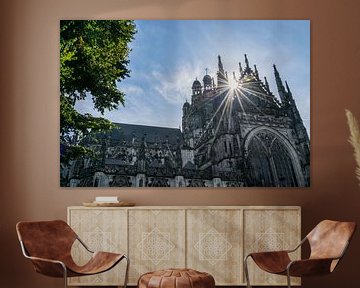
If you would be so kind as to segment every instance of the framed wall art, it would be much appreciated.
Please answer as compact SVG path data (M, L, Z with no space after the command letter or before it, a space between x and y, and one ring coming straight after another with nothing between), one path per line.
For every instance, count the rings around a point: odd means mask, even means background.
M60 186L65 187L309 187L310 180L310 20L62 20L60 24Z

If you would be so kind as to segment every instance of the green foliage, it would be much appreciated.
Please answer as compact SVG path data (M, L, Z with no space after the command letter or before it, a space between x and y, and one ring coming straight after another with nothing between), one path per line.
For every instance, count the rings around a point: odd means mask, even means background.
M129 20L61 20L60 25L60 139L63 148L61 152L61 164L85 155L91 155L91 151L81 144L85 139L95 134L107 131L113 127L112 122L100 117L94 117L89 114L80 114L74 107L77 101L83 100L87 97L92 97L94 108L102 114L107 110L113 110L124 104L125 96L123 92L118 89L116 83L129 76L130 71L127 67L129 63L128 57L131 50L128 45L133 39L136 32L134 21Z

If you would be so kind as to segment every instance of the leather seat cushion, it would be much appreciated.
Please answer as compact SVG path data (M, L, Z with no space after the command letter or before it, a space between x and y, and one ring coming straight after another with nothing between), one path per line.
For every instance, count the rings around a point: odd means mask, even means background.
M201 272L191 269L165 269L167 270L162 270L151 272L146 273L141 276L138 281L138 288L197 288L215 288L215 281L212 275L205 272Z

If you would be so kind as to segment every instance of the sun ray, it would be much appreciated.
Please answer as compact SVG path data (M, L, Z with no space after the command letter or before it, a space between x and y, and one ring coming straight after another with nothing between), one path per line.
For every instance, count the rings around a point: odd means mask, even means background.
M258 91L254 90L253 90L249 88L242 87L241 89L244 90L244 91L249 93L253 96L270 103L274 103L274 101L269 100L269 96L268 95Z
M244 98L249 104L253 105L253 106L260 114L264 115L264 113L252 102L254 101L251 101L243 91L239 90L240 93L243 99Z
M243 114L248 121L248 114L246 110L245 102L256 110L259 114L264 115L264 113L254 102L250 97L254 97L268 103L277 105L277 103L267 94L252 88L254 84L261 83L261 81L257 81L249 83L244 83L235 79L229 78L231 79L219 79L218 85L213 95L207 99L202 100L204 104L213 102L215 97L222 97L221 101L211 118L208 122L205 127L202 128L202 132L199 138L195 143L195 147L200 148L207 143L211 143L213 145L218 135L221 125L226 125L229 132L232 124L232 119L231 115L235 110L234 101L239 104L238 108ZM209 136L209 128L213 125L216 118L217 122L216 127L211 128L214 129L210 134L212 134L210 139L202 144L204 138ZM197 111L192 109L186 117L189 117Z
M216 138L218 131L220 127L221 122L222 124L223 118L225 113L228 108L229 104L232 100L229 97L230 94L229 93L230 91L228 90L226 95L225 95L224 99L226 99L225 107L224 108L221 115L219 120L218 123L217 127L215 131L214 136L212 140L212 144L213 144Z
M213 102L215 98L217 98L221 96L225 90L221 91L216 91L216 92L212 98L206 99L205 99L203 103L205 104ZM195 110L193 109L192 108L186 116L185 119L187 119L194 114ZM218 110L220 108L219 106ZM221 103L222 105L222 102Z
M238 94L239 91L237 89L235 92L235 98L238 102L240 106L240 107L244 114L246 119L248 120L247 114L244 107L242 102L241 101L240 96Z
M219 106L212 117L207 125L204 130L204 132L210 127L213 123L213 121L216 116L222 108L223 108L224 111L227 102L227 98L225 97L223 98ZM198 141L198 143L201 142L203 135L205 135L205 133L204 133L200 136L200 137ZM221 95L222 94L218 95L221 96ZM223 107L224 106L224 109Z

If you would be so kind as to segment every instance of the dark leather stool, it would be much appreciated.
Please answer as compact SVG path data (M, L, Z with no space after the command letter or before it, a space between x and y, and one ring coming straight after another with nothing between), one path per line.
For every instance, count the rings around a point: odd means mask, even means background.
M138 281L138 288L215 288L215 281L212 275L204 272L200 272L195 270L189 269L165 269L167 270L162 270L151 272L146 273L141 276Z

